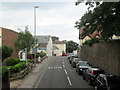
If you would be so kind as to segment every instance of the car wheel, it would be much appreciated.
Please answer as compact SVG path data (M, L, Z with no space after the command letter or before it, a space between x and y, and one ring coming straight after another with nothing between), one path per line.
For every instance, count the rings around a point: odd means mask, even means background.
M89 85L91 85L91 81L89 79L87 80Z
M80 75L80 71L78 69L78 75Z
M83 75L83 79L86 80L84 76Z
M97 86L93 87L96 89L94 90L98 90L98 87Z

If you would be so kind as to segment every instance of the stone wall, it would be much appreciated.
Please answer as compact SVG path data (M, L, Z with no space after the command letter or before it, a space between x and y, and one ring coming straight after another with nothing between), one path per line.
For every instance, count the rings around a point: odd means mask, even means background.
M120 75L120 40L114 40L116 41L106 42L108 43L102 42L98 44L93 44L91 47L87 45L82 46L80 50L80 58L83 60L85 60L91 63L92 65L93 63L93 66L102 68L103 69L104 69L107 74L111 74Z

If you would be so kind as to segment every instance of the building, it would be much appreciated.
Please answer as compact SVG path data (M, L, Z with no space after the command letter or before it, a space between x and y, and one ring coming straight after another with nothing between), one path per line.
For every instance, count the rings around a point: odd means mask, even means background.
M82 46L82 45L86 40L90 40L90 39L98 37L96 38L99 38L101 34L101 33L97 31L95 31L91 34L85 35L87 36L83 35L85 27L84 26L79 29L79 34L80 46Z
M37 44L38 48L37 46L37 52L41 52L42 51L48 54L48 56L52 56L52 51L53 45L52 47L53 43L52 45L52 39L50 35L46 36L42 35L44 36L40 35L42 36L36 36L37 42L38 46Z
M57 56L61 56L63 52L66 53L66 44L65 43L58 40L54 40L56 41L53 41L53 45L58 48L54 49L56 50L53 50L53 54Z
M18 35L18 33L12 30L5 28L0 28L0 46L4 46L4 45L8 46L13 49L13 52L11 57L16 57L14 58L18 57L18 53L16 49L14 44L17 39Z

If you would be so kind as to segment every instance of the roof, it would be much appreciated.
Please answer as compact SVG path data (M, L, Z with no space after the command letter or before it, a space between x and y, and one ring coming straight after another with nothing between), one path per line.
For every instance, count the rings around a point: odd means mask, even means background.
M96 32L95 30L92 34L88 34L89 37L91 38L95 38L96 36L100 37L101 33L100 32L96 30ZM85 28L86 27L82 26L79 31L79 39L83 39L87 36L83 36L82 33L84 33Z
M64 42L56 40L57 41L53 41L53 44L66 44Z
M59 48L57 46L53 45L52 49L54 50L58 50Z
M1 28L0 26L1 30L7 30L18 34L18 32L14 30L2 27Z
M38 47L42 48L46 48L47 44L48 43L40 43L39 42Z
M46 43L47 44L49 40L49 37L51 36L36 36L36 38L38 41L37 42L41 44L42 43Z

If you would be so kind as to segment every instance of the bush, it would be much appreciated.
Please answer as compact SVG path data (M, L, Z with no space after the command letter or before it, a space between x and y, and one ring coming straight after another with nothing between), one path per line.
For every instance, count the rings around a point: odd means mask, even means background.
M12 48L11 48L7 46L2 46L2 61L8 57L10 57L11 56L13 52Z
M96 38L92 38L94 39L86 40L83 44L83 45L87 45L91 46L95 43L98 43L99 41L100 40Z
M45 56L46 54L46 53L42 51L39 53L37 53L37 57L39 57L40 55L41 58Z
M11 70L12 66L2 66L0 68L2 67L2 73L0 73L1 74L3 74L0 76L4 76L4 73L8 71L8 68L10 68Z
M16 66L11 67L10 71L12 72L10 73L15 73L19 72L24 69L26 68L26 63L25 62L21 62L15 65Z
M20 61L20 59L18 58L8 58L4 61L6 66L13 66L19 63Z
M26 59L28 60L26 61L31 63L32 61L30 59Z

